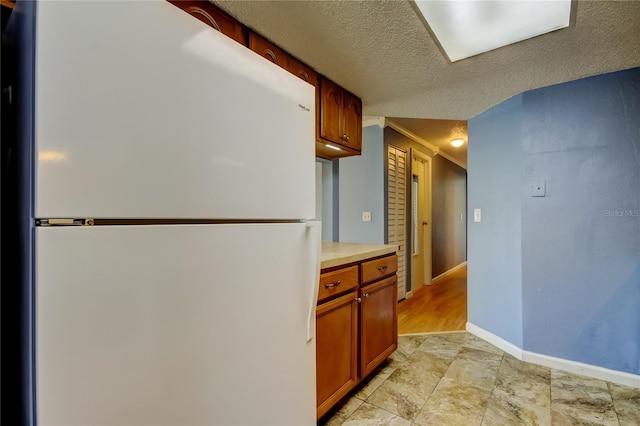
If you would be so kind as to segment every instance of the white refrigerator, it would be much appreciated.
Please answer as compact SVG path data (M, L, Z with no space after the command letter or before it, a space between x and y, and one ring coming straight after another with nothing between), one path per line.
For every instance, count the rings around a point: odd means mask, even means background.
M23 72L31 81L21 85L20 94L33 102L22 111L23 140L31 159L25 167L25 179L32 182L30 200L31 275L23 278L32 288L32 375L25 378L33 398L33 424L47 425L315 425L315 310L319 269L320 223L315 221L314 88L165 1L137 2L101 1L41 2L16 5L15 25L21 38Z

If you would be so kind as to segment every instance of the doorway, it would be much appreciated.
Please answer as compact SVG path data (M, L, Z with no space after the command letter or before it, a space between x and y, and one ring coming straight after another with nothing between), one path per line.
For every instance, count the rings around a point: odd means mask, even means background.
M461 194L457 179L449 173L448 160L429 157L416 150L411 150L407 180L408 204L408 255L411 274L408 296L398 307L398 328L399 334L452 331L465 330L467 318L467 277L466 260L452 267L443 262L443 254L450 255L450 249L458 248L456 237L461 225L466 232L466 177L464 181L462 195L465 202L460 204L459 199ZM454 252L454 262L459 253ZM438 223L435 229L433 225L434 220Z
M411 248L411 292L421 289L423 285L431 285L432 273L432 217L431 158L412 148L411 153Z

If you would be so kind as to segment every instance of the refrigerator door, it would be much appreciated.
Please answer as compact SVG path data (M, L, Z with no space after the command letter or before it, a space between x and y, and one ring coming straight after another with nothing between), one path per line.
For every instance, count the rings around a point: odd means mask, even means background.
M317 267L314 254L318 244L314 229L302 224L260 224L86 227L44 227L36 230L37 414L39 425L168 425L315 425L315 338L307 342L309 302L318 283L313 281Z
M37 6L35 144L35 217L270 219L309 219L315 216L315 88L167 2L94 1L90 2L39 2Z

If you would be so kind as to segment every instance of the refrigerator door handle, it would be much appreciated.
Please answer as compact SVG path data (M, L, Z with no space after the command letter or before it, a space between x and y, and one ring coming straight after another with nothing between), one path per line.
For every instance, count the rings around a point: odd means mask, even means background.
M305 223L309 234L311 250L310 251L310 263L313 267L310 276L310 285L312 285L310 293L311 297L308 308L307 329L307 343L314 339L315 335L315 321L317 298L318 298L321 257L321 221L306 221Z

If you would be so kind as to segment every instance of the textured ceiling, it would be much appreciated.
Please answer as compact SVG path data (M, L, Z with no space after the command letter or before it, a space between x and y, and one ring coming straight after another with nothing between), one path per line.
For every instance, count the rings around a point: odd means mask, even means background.
M409 2L404 0L330 1L212 1L242 22L363 99L363 114L373 116L466 120L512 96L527 90L613 71L640 66L640 1L577 1L573 23L570 27L451 64L441 53Z

